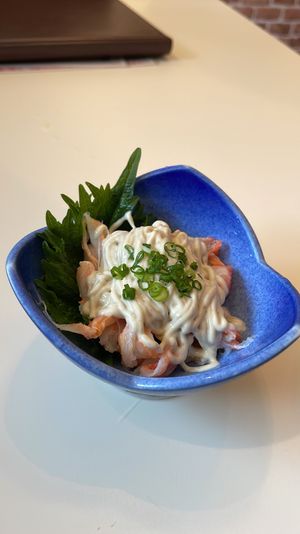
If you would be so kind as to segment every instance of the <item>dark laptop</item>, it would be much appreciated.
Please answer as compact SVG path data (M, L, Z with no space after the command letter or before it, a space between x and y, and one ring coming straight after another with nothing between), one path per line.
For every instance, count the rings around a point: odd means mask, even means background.
M111 58L124 58L155 57L167 54L171 48L172 40L162 33L126 6L117 0L6 0L0 3L0 62L11 62L56 60L77 60Z

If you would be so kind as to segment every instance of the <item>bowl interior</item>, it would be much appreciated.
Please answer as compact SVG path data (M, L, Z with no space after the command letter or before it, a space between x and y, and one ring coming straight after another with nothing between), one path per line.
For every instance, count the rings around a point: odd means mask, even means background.
M151 212L159 219L166 220L173 229L179 228L194 236L211 236L223 240L221 256L224 261L232 265L234 270L232 289L226 303L231 313L243 319L247 326L247 334L251 340L243 349L220 356L220 367L192 376L177 372L179 382L175 383L176 377L157 379L147 379L132 376L119 384L129 388L153 389L163 391L168 383L167 389L182 389L204 385L226 379L246 371L264 362L282 350L299 335L299 296L289 282L265 264L259 244L250 226L235 204L214 184L200 173L187 167L178 166L159 170L143 176L137 181L136 192L141 198L146 210ZM36 309L37 294L33 281L41 275L40 261L42 256L40 239L34 233L18 244L16 249L12 251L8 265L8 273L15 293L30 316L33 305ZM75 360L82 367L103 377L103 363L95 367L88 360L94 357L79 351ZM57 343L52 330L51 341L70 357L71 348L66 351L61 339L63 335L59 332L60 342ZM115 381L116 377L111 370L106 371L105 379ZM71 342L66 340L71 346L74 342L80 347L78 336L74 336ZM42 324L33 318L47 336L48 331ZM121 375L131 376L121 370L116 370ZM48 319L44 316L44 322L49 323Z
M242 318L247 326L246 336L251 336L252 340L246 347L221 358L221 365L236 363L239 359L247 358L270 345L293 327L299 312L299 301L290 283L265 264L260 246L251 227L236 205L214 184L200 173L188 168L172 168L151 175L151 188L146 176L137 183L137 193L141 196L146 209L160 218L169 222L174 229L179 228L194 236L213 236L223 241L220 257L234 268L232 288L225 304L232 314Z

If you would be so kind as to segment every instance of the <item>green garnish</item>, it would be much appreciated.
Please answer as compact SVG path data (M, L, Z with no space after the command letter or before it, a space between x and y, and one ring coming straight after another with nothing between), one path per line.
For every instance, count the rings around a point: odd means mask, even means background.
M136 278L140 279L143 278L145 272L144 268L139 265L133 265L130 270L135 274Z
M136 292L135 288L131 287L127 284L125 284L125 286L123 290L122 295L125 300L134 300L135 298L135 292Z
M168 242L164 245L164 249L168 255L159 253L159 251L151 249L151 246L145 243L142 245L142 249L136 256L134 263L130 269L137 279L139 288L143 291L147 291L152 298L160 302L164 302L169 298L169 293L166 287L161 282L165 284L173 283L181 297L189 297L193 289L200 291L202 287L201 283L195 279L196 271L198 267L197 262L193 262L186 269L187 258L185 248L173 242ZM168 256L178 260L170 265L168 262ZM138 263L146 258L147 266L143 267Z
M133 260L134 258L134 248L130 245L126 244L128 245L125 245L125 248L128 253L128 258L129 260Z
M142 247L142 251L147 254L149 254L151 250L151 245L146 243L143 243Z
M133 211L134 221L137 226L149 225L154 220L145 214L137 196L133 195L138 166L142 152L138 147L133 153L120 177L114 186L98 187L89 182L85 185L79 185L79 199L74 201L66 195L61 196L68 206L68 211L61 223L48 210L46 214L47 229L39 234L42 240L43 258L41 262L44 276L36 281L36 285L49 314L56 323L66 323L81 322L82 318L78 305L80 298L76 277L76 273L79 263L84 258L81 244L83 231L82 220L84 213L88 212L91 217L104 222L108 227L120 218L128 211Z
M112 276L118 280L122 280L124 277L128 275L129 271L129 267L125 264L121 264L120 266L114 266L111 270L111 272Z
M138 284L139 286L143 291L148 290L151 284L154 280L154 276L153 274L148 272L148 271L143 270L143 273L135 274L138 280Z
M148 290L151 284L151 281L147 281L146 279L142 278L138 280L138 285L140 289L144 291Z
M202 287L201 283L197 280L193 280L192 284L194 289L195 289L199 291L203 288Z
M154 282L150 285L149 290L149 294L155 301L160 302L164 302L168 299L169 295L168 289L164 286L158 282Z
M148 258L148 269L147 269L149 273L158 273L162 271L166 266L168 262L168 259L166 255L162 254L155 250L152 250L149 255Z
M137 255L134 262L134 266L138 264L139 262L143 260L145 254L144 251L139 251Z
M177 244L173 242L167 242L166 244L165 242L164 248L167 254L172 258L178 258L180 254L185 256L185 250L182 246Z

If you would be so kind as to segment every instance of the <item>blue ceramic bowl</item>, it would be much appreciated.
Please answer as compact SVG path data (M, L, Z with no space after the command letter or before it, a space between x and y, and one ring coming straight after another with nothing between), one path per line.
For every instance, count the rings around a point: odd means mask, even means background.
M220 365L214 369L195 374L186 374L182 372L166 378L151 378L139 377L101 362L72 342L49 321L39 305L38 298L34 285L34 280L41 276L41 242L37 235L38 231L29 234L16 244L9 254L7 261L7 274L12 287L19 301L29 316L48 339L63 353L81 368L110 383L133 392L160 396L167 395L183 394L202 387L224 381L251 370L271 359L282 351L300 336L300 303L299 294L288 281L272 269L265 263L261 249L253 230L239 209L222 190L199 172L191 168L183 166L174 166L153 171L141 177L136 184L136 192L141 198L146 210L154 213L157 218L165 220L174 228L179 228L194 236L213 236L223 241L222 258L234 268L232 288L226 304L231 313L243 319L247 326L247 334L253 340L242 349L220 357Z

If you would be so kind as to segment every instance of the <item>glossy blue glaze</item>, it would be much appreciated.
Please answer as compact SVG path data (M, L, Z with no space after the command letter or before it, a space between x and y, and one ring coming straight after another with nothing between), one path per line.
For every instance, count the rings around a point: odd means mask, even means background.
M179 228L194 236L213 236L223 241L221 257L234 268L233 282L231 292L226 304L231 313L243 319L247 325L247 333L253 340L245 348L220 357L220 365L214 369L195 374L178 373L168 378L147 378L137 376L107 365L84 352L64 336L46 317L38 304L38 297L33 283L34 279L40 276L41 243L36 232L31 233L16 244L9 254L7 261L7 274L12 287L19 301L32 320L50 341L62 352L81 368L110 383L135 392L159 396L187 393L201 387L217 383L229 379L246 372L266 362L278 354L300 336L300 296L291 283L266 265L257 239L251 227L239 209L227 195L211 181L194 169L183 166L174 166L151 172L139 178L136 187L136 192L141 198L146 210L152 212L159 219L166 220L174 229Z

